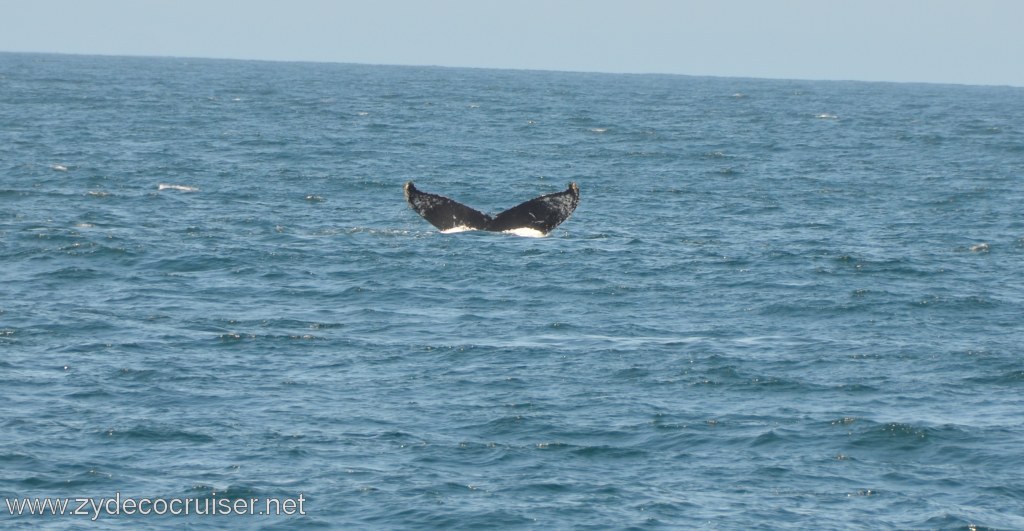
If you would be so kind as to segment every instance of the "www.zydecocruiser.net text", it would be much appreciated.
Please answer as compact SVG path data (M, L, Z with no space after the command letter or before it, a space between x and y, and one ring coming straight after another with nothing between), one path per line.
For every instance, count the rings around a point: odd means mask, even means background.
M240 498L218 497L215 492L210 497L192 498L146 498L124 497L118 492L113 497L105 498L86 497L78 498L5 498L7 512L13 516L87 516L94 521L104 517L141 515L206 516L278 516L305 515L305 498L301 493L295 498Z

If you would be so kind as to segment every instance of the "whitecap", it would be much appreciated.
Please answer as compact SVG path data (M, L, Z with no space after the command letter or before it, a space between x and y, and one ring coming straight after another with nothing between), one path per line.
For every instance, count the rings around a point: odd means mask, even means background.
M196 187L184 185L170 184L159 183L158 188L159 191L166 190L174 190L184 192L196 192L200 190Z
M604 133L608 131L608 129L606 128L591 128L590 131L596 133Z
M989 244L985 242L973 245L968 249L972 252L989 252L990 248Z
M838 116L834 114L826 113L821 113L816 116L816 118L821 119L838 119Z
M64 165L60 164L55 164L50 167L55 171L66 172L68 171L68 167Z

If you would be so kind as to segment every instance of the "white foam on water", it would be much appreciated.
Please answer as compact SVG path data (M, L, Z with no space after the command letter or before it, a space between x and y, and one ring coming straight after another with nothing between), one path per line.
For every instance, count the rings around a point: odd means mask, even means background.
M196 192L200 190L196 187L184 185L170 184L159 183L158 188L159 191L166 190L173 190L185 192Z

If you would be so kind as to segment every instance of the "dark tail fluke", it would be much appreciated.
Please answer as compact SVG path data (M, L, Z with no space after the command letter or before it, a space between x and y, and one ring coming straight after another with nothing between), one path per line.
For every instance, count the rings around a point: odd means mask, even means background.
M404 187L406 199L412 208L421 216L441 231L468 230L486 230L487 225L491 222L490 216L443 196L420 192L410 180Z
M579 187L572 181L566 191L546 195L527 201L500 213L493 218L476 210L443 196L421 192L409 181L405 186L406 199L416 212L433 225L442 231L469 230L483 230L500 232L509 231L522 231L545 235L571 216L579 201Z
M570 217L579 203L579 188L575 182L571 182L565 191L546 195L532 199L500 213L492 219L486 230L495 231L506 231L520 229L533 229L542 234L546 234Z

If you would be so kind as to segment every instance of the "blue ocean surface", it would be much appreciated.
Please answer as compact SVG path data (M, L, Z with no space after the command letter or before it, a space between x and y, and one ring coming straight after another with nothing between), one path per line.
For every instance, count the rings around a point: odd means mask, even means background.
M805 528L1024 529L1024 88L800 81L185 59L0 54L0 493L0 528L512 529ZM441 234L407 206L401 186L407 181L491 213L578 182L582 200L572 217L544 239L480 232ZM121 499L304 499L303 514L18 515L10 503L33 498L106 500Z

